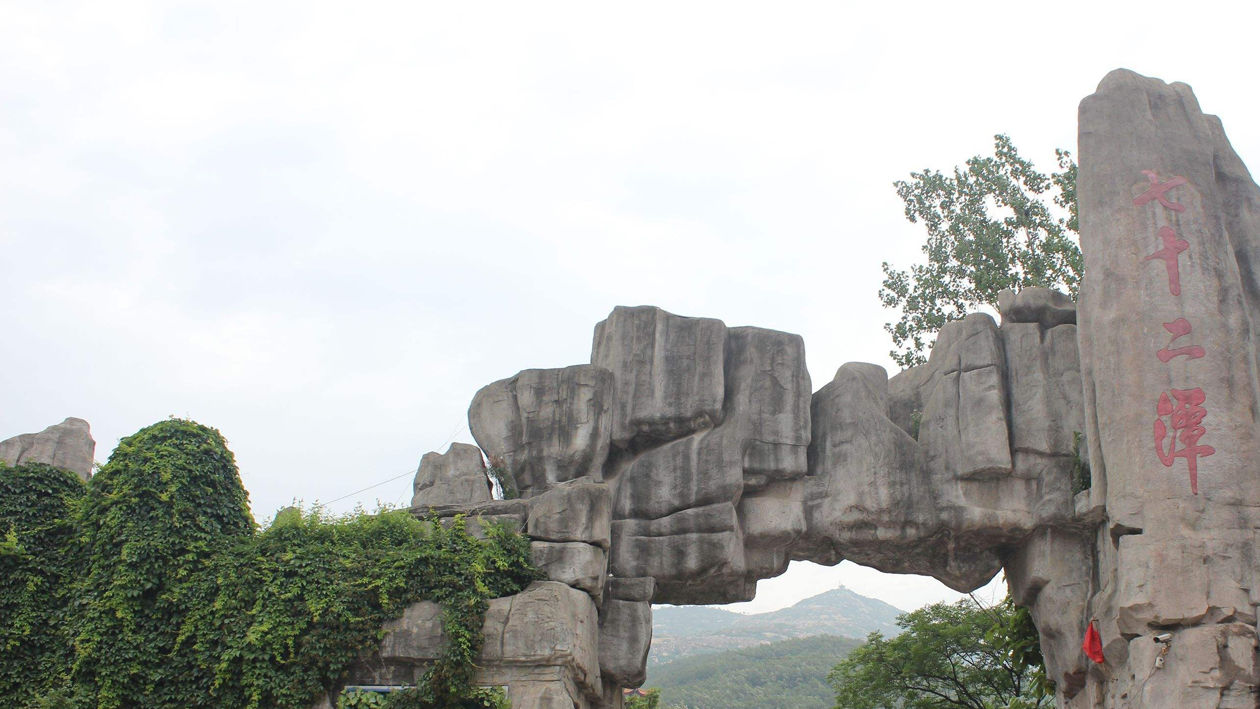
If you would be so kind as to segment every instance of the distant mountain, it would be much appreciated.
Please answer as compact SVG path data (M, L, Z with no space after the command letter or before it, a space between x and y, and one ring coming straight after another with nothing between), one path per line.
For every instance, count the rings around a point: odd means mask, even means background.
M754 615L744 615L712 607L698 606L661 606L653 609L653 639L663 636L688 637L717 633L731 628L744 618L759 617Z
M710 607L660 607L653 610L653 639L648 665L652 667L683 657L778 642L783 640L821 635L833 635L863 640L871 631L879 631L889 636L897 634L896 619L903 611L883 602L860 595L841 587L801 601L788 608L766 613L745 615Z
M661 688L661 706L683 706L689 709L829 709L835 705L834 691L826 681L827 674L848 652L862 644L860 640L823 635L716 653L681 658L667 664L650 668L645 686Z

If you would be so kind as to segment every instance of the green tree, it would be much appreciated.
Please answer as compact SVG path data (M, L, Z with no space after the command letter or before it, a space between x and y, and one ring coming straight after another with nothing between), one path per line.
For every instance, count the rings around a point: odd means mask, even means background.
M91 480L80 517L81 545L86 556L77 607L82 608L73 645L77 651L72 673L81 687L88 688L95 704L103 708L132 706L139 697L147 697L155 707L163 702L162 690L177 683L171 661L182 618L191 610L174 594L177 588L227 546L254 533L254 524L232 455L218 431L192 422L172 419L154 424L120 441L109 460Z
M653 688L646 690L643 696L634 695L627 698L625 702L626 709L658 709L660 705L660 689Z
M900 309L901 319L885 325L897 349L889 353L902 368L926 362L927 342L946 322L963 317L980 305L994 305L1001 290L1037 286L1059 288L1075 298L1084 266L1077 242L1076 166L1067 151L1056 150L1060 171L1046 175L1020 156L1007 135L996 135L994 155L969 158L963 168L955 168L952 177L933 170L911 173L911 180L894 182L909 222L923 224L929 234L923 248L927 261L901 271L884 262L885 278L878 295L884 307Z
M649 669L648 681L661 689L662 707L678 705L690 709L827 709L834 701L834 689L828 684L827 677L837 661L862 644L860 640L826 635L785 640L725 651L681 657Z
M1015 606L1009 597L1000 604L988 609L966 600L953 604L934 604L902 616L897 623L904 631L893 638L884 638L880 632L871 633L867 641L833 669L828 678L836 690L836 709L877 709L896 706L905 709L935 709L943 707L961 707L967 709L1035 709L1052 705L1052 688L1046 680L1035 629L1026 610Z

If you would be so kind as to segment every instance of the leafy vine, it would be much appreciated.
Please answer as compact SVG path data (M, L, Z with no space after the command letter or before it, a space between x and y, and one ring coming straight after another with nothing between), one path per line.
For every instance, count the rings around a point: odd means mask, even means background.
M264 532L255 527L231 452L218 431L190 421L168 419L126 438L86 487L71 474L42 465L0 470L0 695L19 697L19 707L306 707L342 682L354 663L380 643L383 624L420 599L441 603L447 646L413 689L384 696L384 707L495 707L498 694L472 686L487 600L517 592L540 575L530 564L529 541L506 528L487 524L482 540L468 533L464 519L445 525L397 510L334 517L318 511L284 510Z

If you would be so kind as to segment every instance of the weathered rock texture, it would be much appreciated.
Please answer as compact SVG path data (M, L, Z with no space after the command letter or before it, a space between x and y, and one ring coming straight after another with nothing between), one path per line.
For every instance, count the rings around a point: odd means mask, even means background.
M1106 514L1094 537L1094 575L1087 612L1099 618L1107 663L1088 671L1086 690L1070 705L1214 707L1257 705L1256 620L1256 530L1260 525L1260 478L1258 474L1257 305L1260 300L1260 191L1227 141L1219 119L1202 113L1190 88L1116 70L1081 104L1078 191L1086 277L1080 293L1080 341L1087 431L1093 479L1089 505ZM1161 669L1155 665L1160 633L1173 634Z
M502 460L524 498L543 496L557 484L583 477L606 484L611 496L610 563L613 576L655 578L655 602L718 602L751 598L757 579L783 572L790 557L788 546L805 531L801 482L807 473L810 385L800 337L758 328L728 328L718 320L680 317L652 307L618 308L596 328L591 364L552 370L529 370L481 389L470 408L470 430L493 460ZM531 522L530 534L558 542L546 533Z
M688 434L713 428L721 421L724 396L724 370L726 327L720 321L702 318L680 318L651 307L627 308L619 307L603 322L596 326L592 363L615 374L616 400L613 409L612 443L623 449L639 447L680 438Z
M891 378L877 365L850 363L813 395L799 336L673 315L652 307L618 308L596 328L591 365L523 372L477 392L469 422L478 444L513 475L524 499L429 507L443 517L462 512L510 523L533 537L535 560L555 581L494 605L487 621L486 682L509 682L520 707L620 707L620 687L641 684L651 635L651 603L716 603L751 598L757 581L781 573L791 558L833 564L847 558L887 571L929 574L958 590L975 589L1004 567L1013 596L1032 611L1059 707L1259 707L1256 529L1260 529L1257 419L1260 415L1260 191L1230 147L1217 118L1203 115L1189 89L1118 70L1081 104L1079 210L1086 274L1078 309L1063 295L1037 287L1000 295L1000 322L979 313L943 327L927 363ZM406 680L437 653L433 610L419 607L391 626L373 678ZM1092 617L1103 635L1105 662L1096 665L1083 654L1080 642ZM454 501L434 494L427 506Z
M590 596L559 582L546 581L534 583L518 595L491 600L483 627L484 640L475 681L484 686L507 686L514 709L586 709L603 705L604 687L600 675L599 611ZM420 602L408 608L403 617L387 623L379 651L352 671L349 683L363 685L414 685L431 663L439 657L446 639L441 626L441 608L433 602Z
M757 328L727 328L716 320L679 317L651 307L618 308L596 328L593 361L611 370L616 392L613 449L604 475L614 490L612 572L617 577L654 577L656 603L713 603L753 598L756 580L783 572L789 559L788 545L805 530L799 492L791 490L807 473L810 380L805 368L803 343L798 336Z
M1086 606L1091 588L1093 537L1083 527L1043 527L1024 540L1007 558L1005 568L1008 586L1015 601L1028 608L1038 628L1048 678L1056 683L1056 697L1062 707L1076 696L1084 686L1090 663L1081 650L1087 619Z
M943 327L927 364L907 370L889 381L882 368L867 364L847 364L814 396L809 478L804 504L809 531L794 551L796 557L830 563L846 558L890 572L928 574L961 591L983 585L1002 567L1002 554L1040 526L1064 522L1072 516L1071 480L1073 433L1081 431L1080 381L1075 344L1075 313L1067 299L1048 290L1031 288L1011 297L1000 327L988 315L976 314Z
M413 483L412 506L456 504L474 504L492 501L491 488L482 459L481 450L475 446L453 442L445 455L431 452L423 456Z
M612 380L608 370L582 365L558 369L536 369L523 371L511 379L494 382L476 393L469 414L470 427L478 443L494 462L510 471L521 494L526 497L543 492L553 484L587 476L599 479L608 453L610 429L615 419L609 409L612 396Z
M479 456L462 448L426 456L416 483L415 511L447 517L463 512L476 519L503 521L531 536L535 560L550 578L584 594L599 607L599 663L603 684L618 687L641 684L650 640L651 603L717 603L752 598L758 580L782 573L792 558L835 564L845 557L886 570L932 575L961 590L987 583L1024 539L1073 518L1070 478L1074 433L1083 429L1073 304L1051 291L1031 289L1005 297L1003 323L978 314L944 328L928 364L889 378L878 365L848 364L812 396L801 338L786 333L677 316L652 307L618 308L596 328L592 365L524 372L481 389L470 408L470 428L483 449L520 490L521 500L486 501L478 484L461 506L450 495L461 475L483 476ZM1056 586L1040 597L1048 615L1077 599ZM1037 576L1040 556L1030 555L1026 597L1053 585Z
M86 481L91 475L94 458L95 442L91 436L88 422L78 418L67 418L62 423L49 427L38 433L24 434L0 441L0 460L14 466L31 463L42 463L72 471Z

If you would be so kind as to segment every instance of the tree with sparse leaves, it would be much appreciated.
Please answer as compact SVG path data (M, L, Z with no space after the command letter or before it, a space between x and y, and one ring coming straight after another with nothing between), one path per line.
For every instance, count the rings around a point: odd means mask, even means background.
M890 706L905 709L935 709L954 706L966 709L1039 709L1053 705L1053 688L1046 680L1036 630L1026 609L1016 606L1009 597L1000 604L986 609L967 599L953 604L937 603L899 617L898 624L903 632L890 639L877 632L833 669L828 678L836 690L836 709L882 709Z
M933 170L911 173L911 180L894 182L909 222L922 223L928 232L925 244L926 263L913 265L904 271L883 263L885 278L878 294L883 306L901 310L901 319L885 325L897 349L889 353L902 368L924 363L929 341L946 322L963 317L980 305L994 305L1001 290L1037 286L1057 288L1075 298L1084 268L1077 240L1076 166L1067 151L1056 150L1059 171L1046 176L1021 156L1006 135L996 135L994 156L974 156L949 176Z

